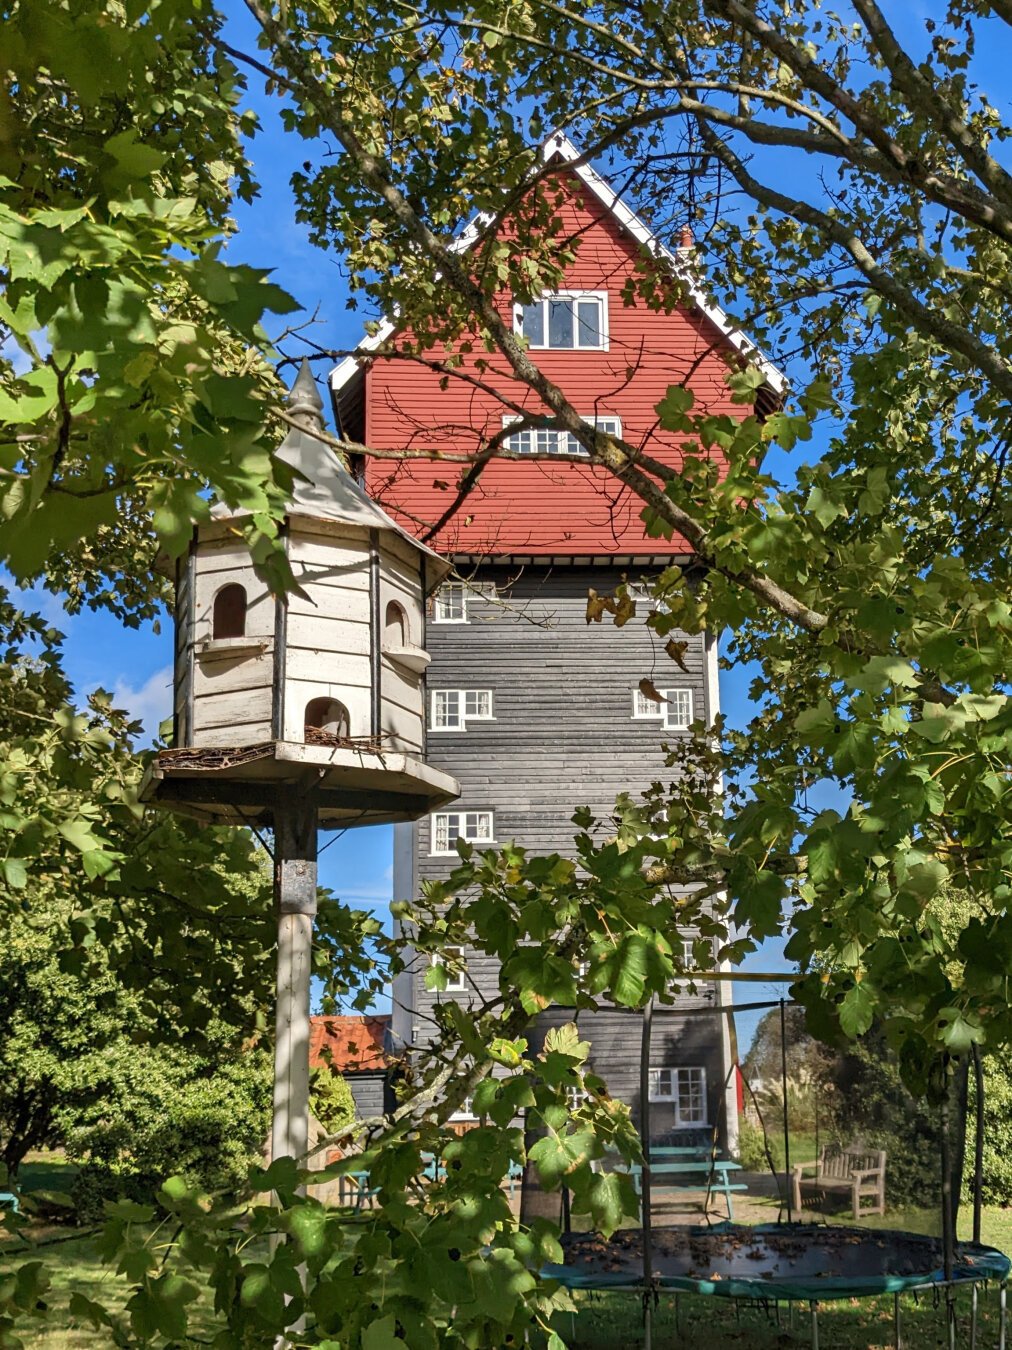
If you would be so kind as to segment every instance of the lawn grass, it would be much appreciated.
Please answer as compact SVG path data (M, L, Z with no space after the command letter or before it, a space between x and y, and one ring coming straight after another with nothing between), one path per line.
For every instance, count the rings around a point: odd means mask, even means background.
M121 1313L129 1295L129 1283L103 1260L97 1228L81 1230L41 1220L28 1222L27 1241L11 1237L0 1241L0 1276L30 1261L42 1260L51 1280L46 1300L50 1310L45 1318L29 1320L18 1326L18 1332L27 1350L107 1350L111 1342L109 1329L96 1330L73 1322L68 1311L72 1295L78 1291L116 1314ZM18 1186L26 1200L41 1192L69 1193L77 1168L58 1153L31 1154L19 1171ZM180 1344L206 1344L212 1329L207 1314L212 1306L210 1293L200 1298L193 1332L204 1339Z
M118 1312L128 1296L128 1283L101 1260L98 1233L38 1225L38 1244L29 1250L22 1242L0 1243L0 1274L34 1258L44 1260L51 1274L50 1313L44 1322L18 1327L27 1350L99 1350L110 1345L109 1333L72 1324L68 1310L71 1296L76 1290ZM721 1298L685 1295L679 1299L677 1328L674 1295L663 1295L654 1314L653 1350L717 1350L720 1346L742 1350L782 1350L810 1344L810 1321L807 1306L797 1307L792 1330L787 1309L781 1306L779 1325L774 1310L740 1305ZM637 1294L577 1293L578 1315L557 1317L557 1329L572 1350L634 1350L643 1344L642 1305ZM893 1345L893 1302L891 1296L866 1300L847 1299L819 1306L820 1350L886 1350ZM905 1350L943 1350L947 1343L944 1309L934 1308L931 1298L905 1296L902 1302ZM68 1164L51 1155L26 1166L20 1179L24 1192L68 1189ZM936 1210L897 1209L863 1221L869 1226L937 1234L940 1222ZM982 1236L985 1243L1012 1252L1012 1210L994 1207L983 1210ZM981 1294L978 1347L991 1347L997 1343L997 1294L992 1290ZM181 1345L206 1343L212 1333L209 1295L199 1300L192 1330L196 1339ZM968 1345L969 1293L961 1292L957 1298L958 1344ZM970 1237L972 1213L965 1205L960 1210L960 1238ZM775 1221L778 1206L771 1202L768 1218Z
M685 1295L678 1300L677 1327L675 1297L662 1295L653 1315L653 1350L716 1350L725 1346L740 1350L784 1350L811 1345L811 1317L807 1304L795 1307L793 1327L787 1307L777 1309L737 1305L730 1299ZM636 1294L578 1294L579 1313L575 1318L563 1314L556 1319L556 1328L571 1350L634 1350L643 1344L642 1302ZM872 1299L848 1299L818 1306L819 1350L890 1350L893 1346L893 1298L889 1296ZM941 1350L947 1343L944 1305L936 1308L930 1298L905 1296L901 1305L904 1350ZM980 1294L977 1347L994 1347L998 1334L998 1295L994 1288ZM957 1345L969 1345L970 1293L961 1291L956 1297Z

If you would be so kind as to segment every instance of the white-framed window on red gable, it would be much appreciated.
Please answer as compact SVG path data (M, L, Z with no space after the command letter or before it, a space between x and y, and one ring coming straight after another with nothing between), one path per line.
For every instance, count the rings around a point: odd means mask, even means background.
M539 427L526 427L509 435L503 443L505 450L519 454L544 455L572 455L587 456L588 452L571 433L555 428ZM590 425L595 426L598 430L614 436L621 436L621 421L615 416L601 416L583 419ZM507 416L502 419L504 428L519 420L517 416Z
M542 297L528 305L514 304L514 330L527 339L528 346L533 349L586 350L608 350L608 294L604 291L563 290Z

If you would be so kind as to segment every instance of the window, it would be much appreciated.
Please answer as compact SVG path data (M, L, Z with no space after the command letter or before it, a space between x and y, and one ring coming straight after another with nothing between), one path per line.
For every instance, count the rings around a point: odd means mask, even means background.
M436 690L432 692L431 730L465 730L468 721L492 719L492 693L488 690Z
M504 442L504 448L512 453L538 455L564 454L587 456L588 452L572 434L556 428L538 427L529 427L511 434ZM609 416L584 419L602 432L617 436L621 435L621 425L618 418ZM503 421L504 427L519 419L507 416Z
M446 582L437 590L434 606L434 623L467 623L466 591L463 582Z
M602 292L561 291L556 294L544 296L530 305L515 304L514 309L514 327L516 332L527 339L529 347L547 349L606 349L608 345L607 324L607 294Z
M311 700L306 706L304 717L305 732L316 730L336 738L347 739L350 734L350 723L348 711L343 704L328 697L319 697Z
M477 1119L473 1107L473 1099L469 1094L460 1105L448 1118L449 1121L462 1121L467 1120L472 1121Z
M633 718L638 719L647 719L660 720L665 729L685 730L691 725L693 718L693 700L691 688L657 690L662 696L662 702L658 703L638 688L633 691Z
M649 1093L651 1102L672 1102L675 1108L676 1126L707 1125L706 1092L706 1070L701 1066L678 1067L666 1067L651 1069L649 1075Z
M387 648L399 648L407 645L408 637L408 630L404 608L397 601L390 601L387 605L385 614L384 643Z
M454 811L434 814L432 818L432 842L431 851L433 855L451 855L456 853L456 840L461 839L474 843L492 842L493 838L493 813L489 811Z
M225 586L216 593L213 605L212 634L213 639L240 638L245 636L247 597L243 585L233 583Z
M565 1087L565 1096L568 1109L572 1112L577 1111L583 1104L589 1100L589 1094L584 1088L576 1085L570 1085Z
M683 995L689 993L692 985L692 972L698 969L694 956L695 938L682 938L681 943L681 964L688 978L677 978L672 981L671 986L672 992L677 995Z
M467 987L466 980L466 966L463 949L459 947L445 947L442 953L432 954L431 961L432 966L442 966L446 968L446 979L445 992L465 992Z
M667 702L663 705L664 711L664 728L685 730L689 727L693 719L693 708L692 691L688 689L670 689L664 691Z
M647 696L639 687L633 691L633 717L637 719L664 719L664 704Z

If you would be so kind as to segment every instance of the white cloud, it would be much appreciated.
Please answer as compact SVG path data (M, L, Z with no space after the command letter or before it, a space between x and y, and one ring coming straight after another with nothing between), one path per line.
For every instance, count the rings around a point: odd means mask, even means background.
M171 716L173 696L173 670L170 664L155 671L143 684L136 688L122 678L116 680L113 691L113 702L116 707L126 710L131 720L137 719L143 721L146 739L152 739L156 736L160 722Z

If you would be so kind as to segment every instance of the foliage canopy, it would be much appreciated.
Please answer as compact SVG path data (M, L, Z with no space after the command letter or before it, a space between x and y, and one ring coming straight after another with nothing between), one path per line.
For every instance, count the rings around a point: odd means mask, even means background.
M522 1036L531 1014L551 1000L581 1004L575 963L592 959L594 992L636 1007L680 973L670 935L697 922L731 959L788 920L812 1027L854 1037L883 1022L911 1088L939 1092L939 1057L1012 1040L1006 974L1012 955L1008 676L1011 640L1007 470L1012 358L1005 289L1012 235L1012 179L1004 160L1009 128L974 80L979 45L1009 40L1006 0L953 0L921 29L871 0L854 0L838 18L806 0L790 7L719 0L645 4L488 0L470 5L246 1L257 43L241 51L206 0L113 6L97 0L11 0L3 7L8 93L0 115L0 234L4 274L0 476L4 560L15 573L140 622L162 598L149 566L156 540L177 551L206 509L205 487L249 511L250 546L276 586L287 580L273 546L284 486L264 412L274 386L260 320L292 303L260 273L222 261L231 195L256 192L244 149L243 80L264 71L305 165L293 176L301 215L319 241L343 254L360 301L411 324L415 355L454 378L447 345L464 335L540 398L546 417L641 498L651 531L687 538L706 569L699 588L673 568L660 580L657 630L730 630L732 661L754 663L756 715L745 733L702 727L646 802L619 802L613 822L577 816L577 859L466 855L450 882L409 908L423 952L464 936L504 958L500 1002L471 1014L448 1001L438 1046L390 1125L367 1125L366 1152L384 1202L331 1267L336 1219L292 1198L293 1177L269 1179L291 1202L281 1221L297 1240L264 1268L222 1245L213 1268L234 1345L299 1314L294 1251L308 1261L317 1343L394 1347L536 1341L547 1304L528 1273L551 1248L551 1235L516 1231L496 1182L524 1145L509 1123L522 1105L545 1125L536 1163L606 1229L632 1200L588 1165L609 1138L634 1151L628 1121L584 1071L585 1051L564 1039L533 1061ZM668 472L642 447L588 427L495 308L501 289L523 298L556 285L579 240L557 241L536 144L562 128L646 204L662 239L692 223L708 288L792 368L793 393L771 417L712 418L677 388L657 408L663 426L685 438L685 468ZM137 828L130 775L106 705L76 711L41 626L7 612L11 767L0 782L11 842L3 866L9 896L79 859L99 897L153 890ZM325 923L331 991L379 978L384 951L364 919L336 906ZM144 1344L180 1335L176 1304L146 1276L131 1333ZM439 1120L472 1091L490 1120L461 1142L446 1141ZM961 932L946 931L929 907L947 884L969 892L976 908ZM442 1146L462 1166L413 1204L404 1184ZM677 304L669 275L645 254L631 301ZM177 971L186 967L186 939L149 910L145 938ZM492 227L465 256L453 248L459 223L478 213L511 221L511 243ZM215 1223L177 1187L175 1203L193 1234ZM728 375L747 413L758 378L748 365ZM349 1302L352 1268L385 1297ZM622 621L631 599L621 594L591 612ZM824 783L843 789L832 810L809 806ZM182 1261L207 1266L210 1248L193 1235ZM589 1099L570 1116L565 1090L582 1077ZM818 434L820 447L805 464L784 459ZM727 463L719 481L706 452L717 447ZM446 1308L414 1293L450 1290Z

